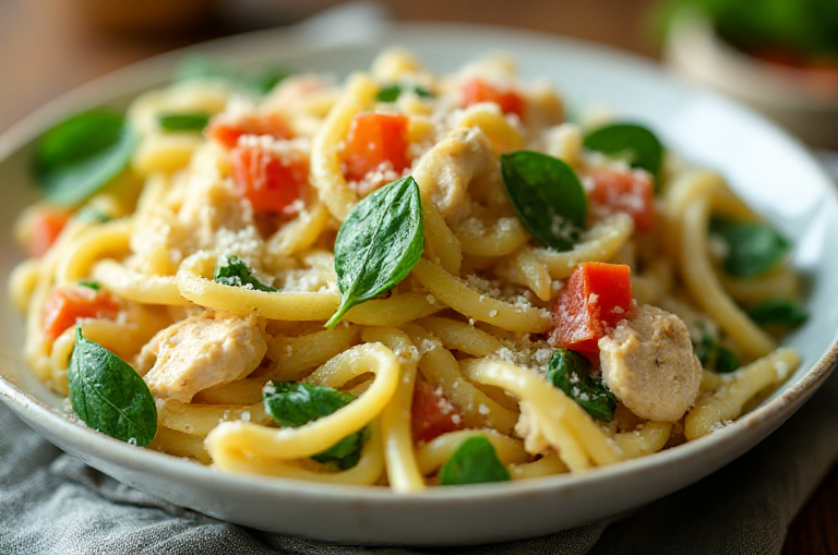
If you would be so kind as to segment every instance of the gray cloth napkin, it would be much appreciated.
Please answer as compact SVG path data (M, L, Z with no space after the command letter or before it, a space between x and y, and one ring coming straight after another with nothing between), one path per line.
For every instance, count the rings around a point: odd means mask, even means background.
M838 456L838 376L830 380L804 408L769 438L740 459L693 486L651 504L620 520L601 522L530 540L471 548L433 549L369 548L332 545L294 537L261 532L226 523L175 506L113 480L65 454L35 434L5 407L0 405L0 555L141 554L170 555L275 554L326 555L432 553L481 553L522 555L550 553L627 555L641 553L720 554L780 554L788 525Z

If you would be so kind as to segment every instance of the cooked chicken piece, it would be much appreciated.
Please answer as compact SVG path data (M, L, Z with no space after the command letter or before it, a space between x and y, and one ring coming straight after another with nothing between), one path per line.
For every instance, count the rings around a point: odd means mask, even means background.
M196 172L187 182L183 203L177 215L177 222L183 229L188 231L199 248L210 248L215 246L218 232L224 230L238 230L252 226L252 211L246 207L240 195L235 189L231 181L223 179L217 169L209 166L203 166L200 172Z
M514 429L516 435L524 439L525 450L529 453L534 454L541 454L547 452L552 446L538 425L538 421L532 417L530 406L527 401L522 401L520 404L521 413Z
M699 392L702 370L698 360L694 354L687 327L679 318L658 308L645 305L638 308L631 317L624 320L606 336L599 340L601 369L605 383L623 404L640 417L656 421L678 421L694 403Z
M242 317L226 314L207 312L198 316L190 317L159 332L142 350L137 360L137 370L144 378L154 396L160 399L173 399L188 403L196 393L210 387L229 383L247 375L259 365L267 351L267 345L262 328L254 317Z
M482 131L476 127L456 129L424 155L419 161L413 174L420 188L423 198L430 197L448 222L457 222L468 216L468 206L465 200L469 185L473 180L484 179L492 172L499 173L498 163L491 144Z
M564 119L564 107L561 99L550 84L541 82L531 85L525 93L526 107L524 121L530 136L536 136L547 128L561 123Z

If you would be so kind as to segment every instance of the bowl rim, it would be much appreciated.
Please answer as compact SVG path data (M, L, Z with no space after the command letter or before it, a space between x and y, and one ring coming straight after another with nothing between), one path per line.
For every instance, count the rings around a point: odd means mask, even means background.
M359 502L435 504L441 501L456 502L490 499L512 495L583 488L589 483L629 477L698 456L722 444L736 441L745 429L769 429L769 433L792 415L830 375L838 358L838 335L837 331L828 348L801 377L779 395L712 434L657 453L585 471L504 483L470 485L466 487L429 488L418 494L398 494L389 489L355 485L329 484L258 475L223 473L214 468L159 452L130 445L76 423L69 414L49 406L25 391L0 372L0 399L21 416L68 437L91 453L125 469L167 474L171 478L189 482L212 479L215 487L288 496L301 495L306 497ZM171 51L132 64L81 85L47 103L0 135L0 165L31 142L61 116L90 105L94 99L103 102L158 85L159 76L183 56L197 52L234 51L263 41L298 43L306 31L301 26L239 34ZM667 79L673 85L696 95L697 89L673 79L648 60L636 55L600 45L540 32L508 28L501 26L452 23L400 22L387 25L387 32L397 36L400 31L423 32L500 33L522 43L564 45L592 54L619 60ZM801 150L826 183L833 181L799 140L745 106L708 91L699 92L734 106L771 127L793 146ZM9 364L24 365L17 354L0 351L0 358L10 358ZM836 202L838 191L830 187L831 202Z

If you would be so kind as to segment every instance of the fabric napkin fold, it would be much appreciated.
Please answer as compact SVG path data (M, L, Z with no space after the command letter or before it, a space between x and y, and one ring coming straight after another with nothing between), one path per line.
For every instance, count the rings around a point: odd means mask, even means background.
M467 548L370 548L334 545L290 536L260 532L224 522L173 505L118 482L66 455L30 430L3 405L0 410L0 555L130 554L183 555L198 553L206 555L266 555L271 554L328 555L435 553L530 555L549 553L576 555L616 555L644 553L676 553L688 555L732 554L759 555L780 553L789 523L838 457L838 376L830 379L807 405L764 442L727 467L692 486L649 505L618 521L605 521L530 540Z

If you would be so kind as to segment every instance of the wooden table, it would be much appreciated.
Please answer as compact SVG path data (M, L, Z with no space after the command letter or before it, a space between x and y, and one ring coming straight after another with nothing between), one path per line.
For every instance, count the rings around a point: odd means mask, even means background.
M0 133L49 100L85 82L133 62L170 49L246 30L252 27L288 23L302 16L312 1L285 1L283 14L268 0L241 2L231 16L234 2L219 3L226 8L225 17L211 16L192 26L174 26L174 30L134 31L123 30L107 32L89 24L89 17L81 7L114 0L0 0ZM487 23L542 31L599 42L656 58L659 50L651 38L648 14L654 0L515 0L391 0L387 2L397 19ZM790 528L784 553L838 553L838 470L837 466L816 491ZM207 0L178 0L182 12L189 8L186 4L202 4ZM259 9L257 18L241 9L242 4ZM156 2L145 0L134 4L146 6ZM319 0L314 4L325 5L336 2ZM175 4L174 0L165 0L164 4ZM183 17L183 12L170 17Z

